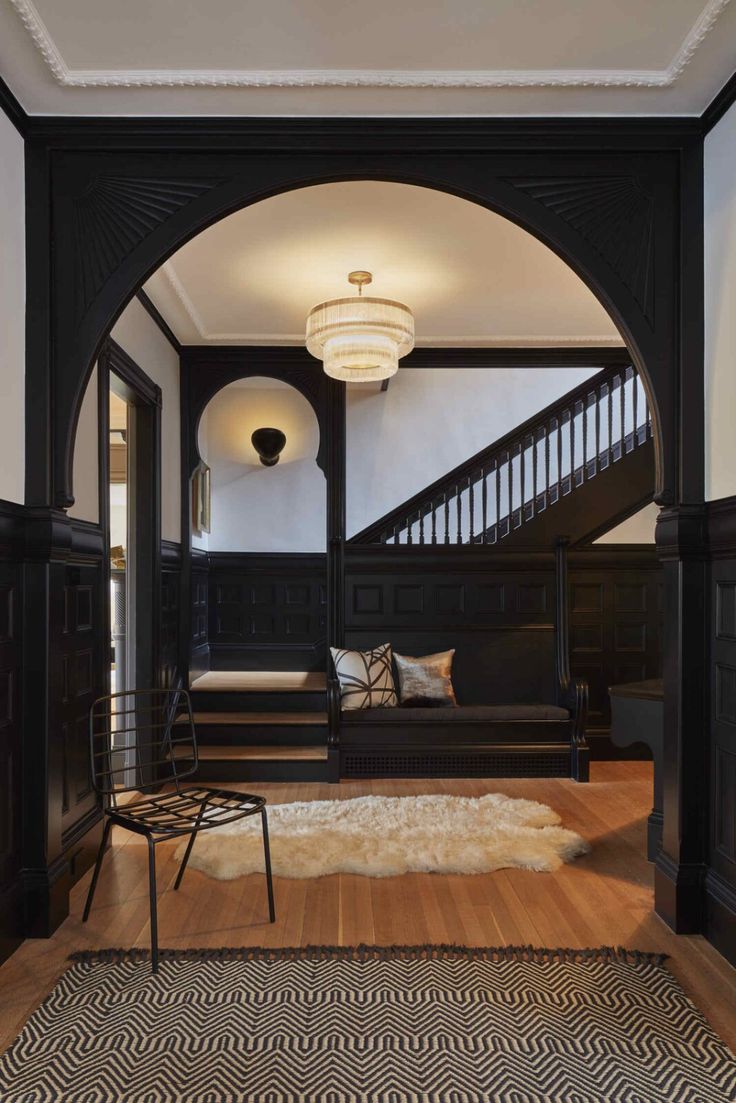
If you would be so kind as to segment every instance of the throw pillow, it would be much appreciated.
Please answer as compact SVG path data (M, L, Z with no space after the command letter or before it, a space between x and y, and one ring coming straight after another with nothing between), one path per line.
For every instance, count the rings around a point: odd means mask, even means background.
M392 666L392 646L388 643L365 652L344 649L330 648L335 669L340 685L342 708L346 710L387 707L394 707L398 703L395 688Z
M457 705L451 677L452 663L455 649L422 657L414 657L394 654L398 675L400 702L403 707L452 707Z

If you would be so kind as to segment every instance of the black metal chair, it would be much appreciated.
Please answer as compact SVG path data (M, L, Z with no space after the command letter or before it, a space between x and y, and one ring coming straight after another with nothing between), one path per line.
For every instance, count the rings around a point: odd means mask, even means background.
M182 689L129 691L105 696L95 701L90 711L91 774L95 790L109 802L105 810L105 824L82 920L88 919L111 828L114 824L146 837L148 848L152 970L158 971L158 945L155 844L189 834L189 839L173 888L178 891L197 833L260 813L261 818L270 921L275 922L275 913L265 797L200 786L181 787L181 781L195 773L198 763L197 741L189 694ZM118 798L132 792L142 796L122 805Z

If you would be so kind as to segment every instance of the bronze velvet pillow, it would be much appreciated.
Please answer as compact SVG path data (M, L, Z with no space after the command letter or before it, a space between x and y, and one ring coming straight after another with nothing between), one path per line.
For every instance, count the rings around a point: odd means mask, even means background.
M398 676L400 704L405 707L453 707L457 705L451 678L452 665L455 649L422 657L413 657L394 654Z
M390 707L396 707L397 701L392 666L392 654L391 645L387 643L365 652L345 649L330 648L336 673L340 686L342 710L351 710Z

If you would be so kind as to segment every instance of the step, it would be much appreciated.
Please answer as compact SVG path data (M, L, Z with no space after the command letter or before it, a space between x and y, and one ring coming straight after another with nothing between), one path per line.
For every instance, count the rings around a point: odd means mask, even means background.
M326 677L324 672L263 671L209 671L193 680L191 687L192 699L197 712L294 712L298 713L324 711L326 703Z
M327 712L256 712L217 711L213 712L195 712L193 716L199 746L223 744L249 746L258 745L310 745L326 741L328 721ZM179 717L179 724L189 722L185 717Z
M226 712L219 711L215 712L196 712L192 714L196 726L203 725L240 725L245 726L251 724L261 726L297 726L326 725L328 718L326 712ZM185 717L180 717L176 723L184 723L188 722Z
M267 692L290 693L305 693L324 692L326 688L326 676L324 672L286 671L208 671L195 679L191 684L191 690L195 692L260 693Z
M327 746L323 744L308 746L252 746L246 747L214 746L200 747L198 754L198 767L192 778L202 781L223 783L235 781L265 781L308 782L337 780L337 761L330 761Z
M281 761L285 760L298 761L326 761L328 757L328 751L326 745L293 746L272 746L268 745L254 746L240 746L210 745L198 747L198 757L200 761Z

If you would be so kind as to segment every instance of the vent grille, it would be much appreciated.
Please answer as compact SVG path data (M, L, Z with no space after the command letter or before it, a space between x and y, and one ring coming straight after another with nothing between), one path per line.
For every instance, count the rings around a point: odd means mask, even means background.
M467 753L447 754L373 754L345 753L341 759L341 777L347 778L366 777L544 777L571 777L570 754L563 753L539 754L510 753L493 755Z

